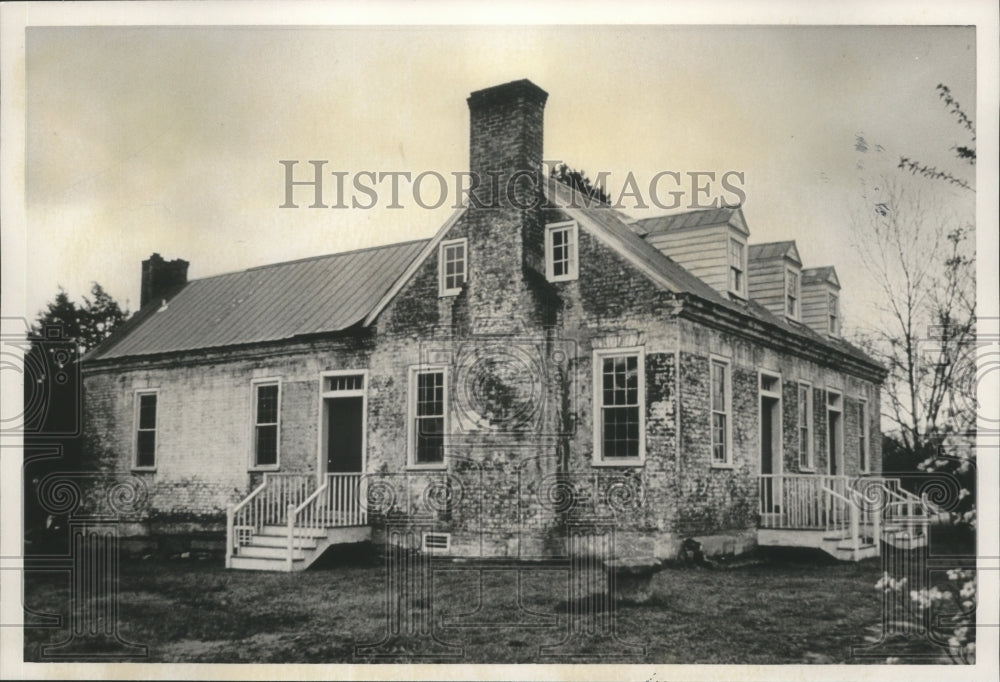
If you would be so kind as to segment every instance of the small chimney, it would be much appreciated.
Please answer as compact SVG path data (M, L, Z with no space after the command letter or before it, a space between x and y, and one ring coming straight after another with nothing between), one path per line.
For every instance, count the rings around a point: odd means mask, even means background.
M162 298L187 283L187 273L189 262L181 259L166 261L157 253L153 253L150 258L142 261L140 308L144 307L150 302Z

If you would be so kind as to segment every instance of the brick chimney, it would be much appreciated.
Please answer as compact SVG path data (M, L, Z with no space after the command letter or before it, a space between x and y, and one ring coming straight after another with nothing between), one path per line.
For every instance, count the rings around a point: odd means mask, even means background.
M470 170L480 186L473 192L467 217L468 226L470 277L468 289L471 318L488 318L493 321L519 319L527 303L523 269L526 243L531 248L543 243L543 222L541 200L544 108L548 94L528 80L519 80L474 92L467 99L470 112ZM497 296L498 291L505 291L505 296Z
M151 301L162 298L173 290L187 283L187 273L189 262L181 259L166 261L157 253L153 253L150 258L142 261L140 308L144 307Z

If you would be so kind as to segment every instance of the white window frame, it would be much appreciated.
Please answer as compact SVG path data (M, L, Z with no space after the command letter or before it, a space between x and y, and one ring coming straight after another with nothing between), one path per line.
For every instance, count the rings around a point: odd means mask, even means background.
M827 291L827 307L826 314L828 333L832 336L838 336L841 325L839 303L839 297L836 293ZM834 322L831 325L831 316Z
M254 378L251 382L251 417L250 454L249 471L279 471L281 461L281 418L282 384L281 379L277 377ZM278 389L277 403L276 442L276 459L275 464L269 464L261 465L257 463L257 443L258 411L258 390L260 386L269 386L276 385Z
M802 432L803 426L799 421L800 412L797 411L797 416L796 422L798 449L797 458L799 470L803 472L815 473L814 416L814 400L812 383L805 381L798 381L796 401L797 410L801 401L801 390L806 389L806 422L805 427L807 434L806 450L807 458L807 464L802 464Z
M868 403L867 399L860 396L857 400L859 408L858 411L859 422L858 426L859 450L859 473L869 473L871 468L869 443L870 439L870 428L868 410Z
M743 298L747 298L747 275L748 247L746 242L730 234L726 245L728 269L726 274L727 278L727 288L729 292ZM739 244L741 248L741 263L734 265L733 260L733 243ZM733 288L733 270L738 270L741 285L738 290Z
M439 277L439 296L453 296L460 293L464 285L468 280L469 269L468 266L469 257L468 250L468 241L465 237L441 242L439 246L439 259L438 263ZM447 276L446 271L446 256L448 249L457 246L461 246L463 251L463 284L457 287L448 288L446 285Z
M785 268L785 289L784 293L785 307L785 316L790 319L795 320L800 319L801 307L801 276L794 268ZM790 278L794 278L794 304L791 310L789 310L789 293L788 289L790 281Z
M132 469L136 471L156 471L159 460L158 454L160 442L160 405L158 388L134 389L133 402L133 446ZM139 447L139 434L141 430L149 431L150 429L140 429L140 404L143 395L152 395L156 397L156 409L155 426L152 430L154 435L153 466L142 466L138 465Z
M445 365L413 365L408 368L407 433L407 468L415 470L447 470L450 436L450 391L449 368ZM441 463L419 463L415 461L416 448L417 374L439 372L443 374L443 444L444 452Z
M730 359L722 356L710 355L709 360L709 370L708 381L709 385L708 408L709 443L710 447L709 457L712 468L727 469L733 468L732 425L733 418L732 393L732 363ZM713 406L714 381L712 379L712 368L715 363L725 366L726 370L725 385L726 394L724 402L726 420L725 441L726 461L716 461L714 451L714 416L716 412Z
M578 279L579 269L579 229L576 220L565 221L547 224L545 228L545 261L546 277L548 281L553 282L571 281ZM569 265L567 273L556 276L554 272L554 255L553 234L557 231L568 231L570 235Z
M645 346L632 346L617 348L594 349L592 362L593 432L593 446L592 465L600 467L634 467L644 465L646 452L646 425ZM603 359L611 357L628 357L637 356L638 390L637 399L638 403L639 429L638 456L633 458L617 458L605 459L603 453Z

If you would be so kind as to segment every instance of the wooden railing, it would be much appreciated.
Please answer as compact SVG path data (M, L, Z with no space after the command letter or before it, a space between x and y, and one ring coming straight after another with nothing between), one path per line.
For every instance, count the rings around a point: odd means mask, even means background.
M827 523L827 531L842 533L843 539L850 539L853 551L857 552L860 547L861 534L860 532L862 507L846 496L828 487L823 487L833 512Z
M902 488L899 479L868 475L857 477L799 474L766 474L759 477L760 528L796 530L821 530L850 540L856 548L865 539L869 538L878 546L888 524L894 524L893 532L907 531L914 538L926 533L931 514L939 513L936 507L927 500Z
M300 549L309 534L302 531L339 527L362 526L367 524L367 513L364 503L364 481L361 473L338 473L326 475L323 484L308 497L295 507L289 506L287 517L288 547L288 562L292 562L295 550Z
M265 473L263 482L238 504L227 507L227 541L226 562L229 567L231 558L242 546L248 544L253 534L258 532L266 525L282 525L286 523L289 506L297 507L311 494L316 485L315 474L302 474Z
M759 498L761 527L779 529L826 529L830 519L839 519L847 513L824 492L827 488L844 497L848 496L850 479L845 476L798 474L766 474L759 477Z

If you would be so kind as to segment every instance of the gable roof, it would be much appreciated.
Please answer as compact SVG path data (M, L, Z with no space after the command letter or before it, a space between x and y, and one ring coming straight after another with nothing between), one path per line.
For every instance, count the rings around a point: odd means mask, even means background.
M287 340L373 324L381 312L403 288L467 209L456 210L433 238L285 262L192 281L166 297L166 306L159 300L144 307L108 339L85 356L84 361L111 359ZM627 217L613 208L590 199L553 178L544 187L550 205L568 215L597 240L629 261L663 291L692 296L708 303L783 329L788 333L877 367L864 352L841 339L829 338L773 314L755 301L736 301L724 296L636 234ZM803 284L808 277L838 284L833 266L803 270Z
M363 320L427 244L427 240L419 240L268 265L191 281L167 299L166 305L159 298L147 305L113 335L85 356L84 361L147 355L291 339L296 337L344 330Z
M783 241L758 244L750 244L748 254L750 260L770 260L780 258L786 258L796 263L801 266L801 259L797 250L796 243L792 240Z
M635 221L633 230L644 234L652 234L699 228L703 227L728 224L745 235L750 235L740 206L730 207L703 209L643 219Z
M648 274L654 272L653 281L661 284L662 288L675 293L693 295L704 301L779 328L787 333L829 350L833 350L872 366L879 367L865 352L843 339L824 336L804 325L774 314L754 300L736 301L724 296L647 242L628 224L623 221L619 212L608 205L590 200L566 185L553 179L547 184L547 199L562 211L577 219L579 224L591 234L620 253ZM836 279L833 267L813 269L826 272ZM794 241L784 242L794 247ZM735 211L740 209L719 209Z
M594 236L633 262L664 289L675 293L690 291L703 296L711 296L721 299L711 287L689 272L639 236L623 220L620 213L606 204L600 204L595 200L590 199L563 183L551 177L545 187L547 200L554 206L587 227Z
M839 289L840 285L834 266L821 266L823 267L811 268L802 270L802 285L808 285L822 283L827 283L831 284Z

